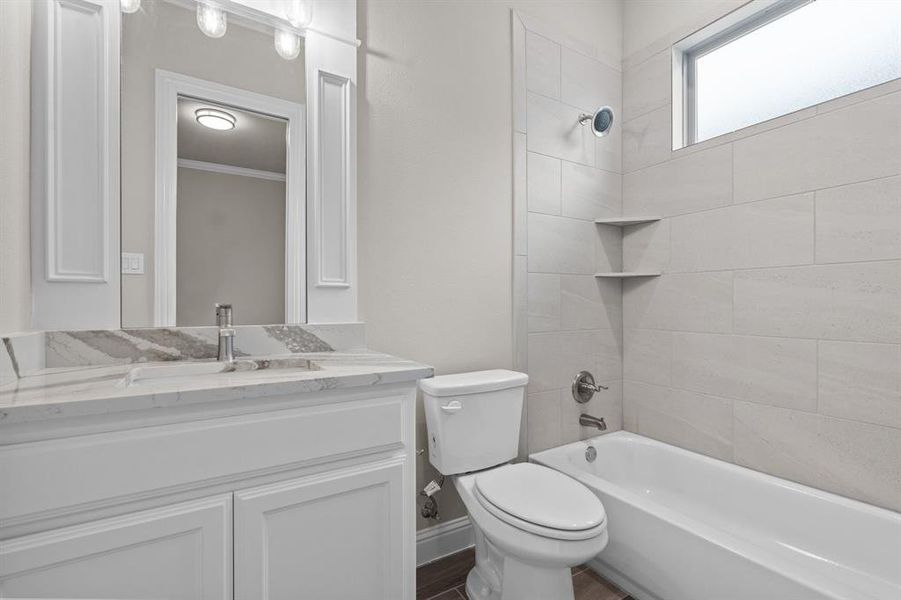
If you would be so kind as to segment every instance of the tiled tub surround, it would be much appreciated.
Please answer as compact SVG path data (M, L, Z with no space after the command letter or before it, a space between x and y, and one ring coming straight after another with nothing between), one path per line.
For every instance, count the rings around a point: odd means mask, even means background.
M579 426L578 417L581 411L604 417L611 431L621 428L622 293L620 281L595 278L596 271L621 271L621 229L594 224L595 219L622 215L621 128L616 126L608 137L596 138L588 128L578 124L579 114L590 113L607 104L619 118L621 107L621 76L618 59L603 58L593 46L575 40L514 12L514 239L514 295L516 367L530 374L524 432L520 450L523 455L590 436L597 431ZM573 376L582 368L591 371L599 382L610 387L586 405L575 404L569 391Z
M728 461L881 506L901 511L901 82L895 81L677 151L671 151L670 45L676 36L637 53L624 62L623 214L659 213L661 222L625 229L622 258L626 270L661 270L660 279L623 281L624 362L623 412L625 429Z

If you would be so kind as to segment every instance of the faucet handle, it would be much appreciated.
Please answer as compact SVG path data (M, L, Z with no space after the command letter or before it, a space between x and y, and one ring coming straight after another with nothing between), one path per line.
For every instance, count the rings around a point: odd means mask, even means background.
M580 371L575 377L572 384L572 394L575 401L582 404L587 403L593 396L597 392L608 389L608 387L600 384L596 384L593 375L587 371Z
M217 325L220 327L225 327L229 328L232 327L232 305L229 303L215 303Z

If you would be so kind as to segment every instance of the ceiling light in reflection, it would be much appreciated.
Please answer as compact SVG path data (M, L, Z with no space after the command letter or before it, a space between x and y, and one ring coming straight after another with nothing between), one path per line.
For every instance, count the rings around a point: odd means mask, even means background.
M216 130L223 131L234 129L236 122L236 117L230 113L222 110L210 108L203 108L195 110L195 117L198 123L205 127Z

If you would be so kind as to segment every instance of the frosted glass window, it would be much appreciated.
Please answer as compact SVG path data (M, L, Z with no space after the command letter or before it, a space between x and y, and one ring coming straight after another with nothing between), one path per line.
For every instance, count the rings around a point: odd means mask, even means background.
M783 10L774 16L758 16L686 52L687 143L698 142L897 78L901 77L901 0L816 0L808 3L782 3Z

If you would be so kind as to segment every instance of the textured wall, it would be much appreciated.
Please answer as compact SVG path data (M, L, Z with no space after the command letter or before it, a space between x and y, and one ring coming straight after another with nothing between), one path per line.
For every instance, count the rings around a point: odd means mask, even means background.
M358 204L360 307L370 347L432 364L439 374L513 366L511 333L512 179L511 70L511 8L515 6L580 38L596 36L606 53L619 57L621 42L621 6L618 1L420 2L361 0L358 5L358 34L363 41L359 61L358 126ZM465 514L453 492L440 494L443 520ZM418 461L418 484L424 484L435 474L424 457ZM417 434L424 440L425 426L420 412Z
M901 509L901 87L898 80L677 151L671 151L670 44L691 31L687 27L640 49L624 61L623 210L626 215L655 214L666 217L659 223L630 229L623 244L626 268L664 270L662 278L624 283L624 424L627 429L748 467L897 510ZM626 23L638 19L627 2ZM644 7L640 17L653 19L657 13ZM707 15L691 25L696 28L710 20Z
M0 122L0 333L30 329L31 324L29 179L30 169L30 68L31 4L24 1L0 2L0 104L3 108L3 118Z

